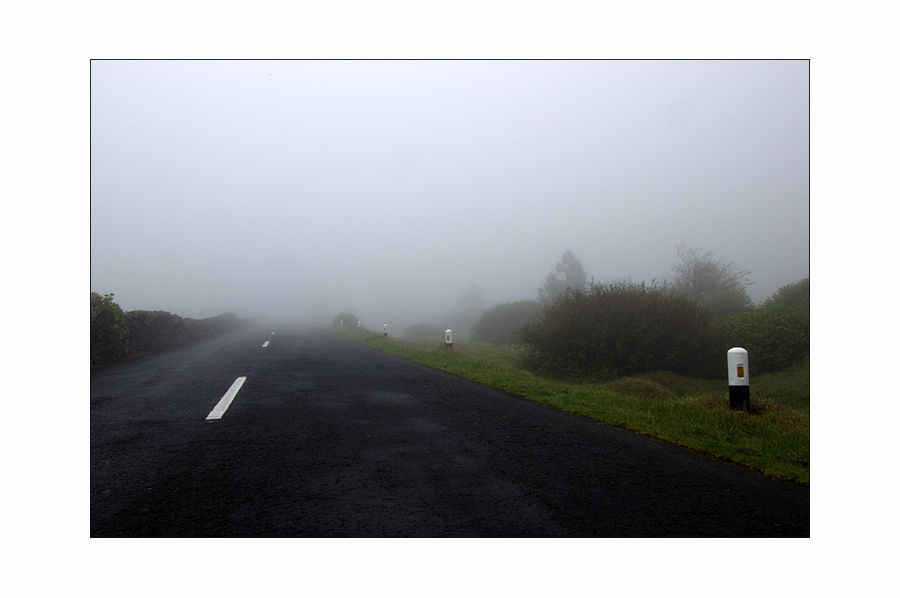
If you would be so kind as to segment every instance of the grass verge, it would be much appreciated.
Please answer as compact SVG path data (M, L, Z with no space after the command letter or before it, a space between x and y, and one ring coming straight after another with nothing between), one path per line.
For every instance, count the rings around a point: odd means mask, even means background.
M456 343L449 349L440 342L406 341L355 329L332 329L335 333L375 349L564 410L651 436L753 469L765 475L807 485L809 481L809 363L786 372L755 377L751 384L751 413L729 409L727 381L704 380L660 372L603 383L558 380L540 377L519 367L521 347L499 346L486 343Z

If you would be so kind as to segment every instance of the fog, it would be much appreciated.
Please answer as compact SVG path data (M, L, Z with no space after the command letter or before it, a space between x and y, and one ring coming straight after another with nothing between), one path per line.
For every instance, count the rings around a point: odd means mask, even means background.
M759 303L782 286L809 276L809 63L801 61L91 61L91 291L113 294L123 310L159 309L198 319L231 310L240 316L296 320L326 318L351 310L369 327L404 326L452 311L470 284L481 288L487 305L536 297L538 288L568 248L597 282L628 277L635 281L669 278L679 242L703 249L751 273L750 298Z

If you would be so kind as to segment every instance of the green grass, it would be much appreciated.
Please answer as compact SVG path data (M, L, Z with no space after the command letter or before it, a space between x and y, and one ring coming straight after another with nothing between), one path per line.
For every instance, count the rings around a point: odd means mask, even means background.
M357 329L335 329L338 334L379 350L499 389L609 424L629 429L698 451L723 460L746 466L766 475L809 485L809 363L784 372L751 378L751 409L750 413L729 409L727 380L704 380L661 371L602 383L552 379L537 376L519 367L521 348L517 346L499 346L486 343L456 343L450 348L433 341L414 342L390 338Z

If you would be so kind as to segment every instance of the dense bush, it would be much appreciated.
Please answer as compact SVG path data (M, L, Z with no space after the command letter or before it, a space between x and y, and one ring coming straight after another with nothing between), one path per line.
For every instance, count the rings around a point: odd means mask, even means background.
M782 371L807 359L810 353L810 319L809 312L801 308L775 304L770 304L750 312L722 319L719 323L725 342L730 347L741 347L747 350L750 364L750 372L759 374Z
M674 294L666 287L623 282L608 284L592 284L585 291L568 290L547 307L539 319L524 326L520 333L521 342L527 346L523 365L534 371L564 376L608 379L659 370L665 370L685 375L714 376L721 371L720 342L716 342L710 313L695 302Z
M223 312L225 313L212 317L198 320L189 318L183 319L184 323L191 331L194 337L201 338L232 331L238 328L241 324L236 314L232 312Z
M126 322L130 331L126 344L126 354L136 354L159 351L188 342L193 339L193 335L184 322L184 318L164 311L153 311L135 310L126 313Z
M114 363L126 357L166 350L190 342L237 329L242 323L235 314L228 312L214 317L197 320L178 316L168 312L140 310L125 312L114 302L112 293L104 296L91 292L91 336L90 357L91 367Z
M810 312L810 279L808 277L797 282L781 287L768 299L764 302L762 307L780 306L793 307L805 310L806 312Z
M360 321L355 315L349 312L342 312L333 317L332 323L334 327L355 328Z
M445 331L438 326L420 322L408 327L403 331L402 338L420 341L442 339Z
M218 316L199 320L183 317L164 311L152 311L136 310L124 313L129 332L123 343L123 347L125 355L134 355L161 351L197 340L236 329L240 324L235 314L229 312Z
M123 310L113 301L114 294L101 295L95 292L90 292L90 360L92 365L98 363L117 359L124 355L123 340L127 335L129 331Z
M485 310L472 329L472 340L477 341L490 342L496 344L515 344L520 342L519 331L525 324L535 319L541 312L542 306L538 301L524 300L494 306Z

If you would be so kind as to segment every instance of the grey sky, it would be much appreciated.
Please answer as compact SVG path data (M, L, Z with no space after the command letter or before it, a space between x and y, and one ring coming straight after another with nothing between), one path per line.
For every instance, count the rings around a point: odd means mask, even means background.
M594 280L666 278L681 242L705 249L751 273L750 297L760 302L780 287L809 275L809 70L807 61L137 61L91 62L91 291L113 292L123 309L159 309L197 318L229 310L248 316L261 313L298 318L352 310L373 326L393 313L430 314L451 310L471 282L483 288L488 304L531 298L566 249L571 249Z

